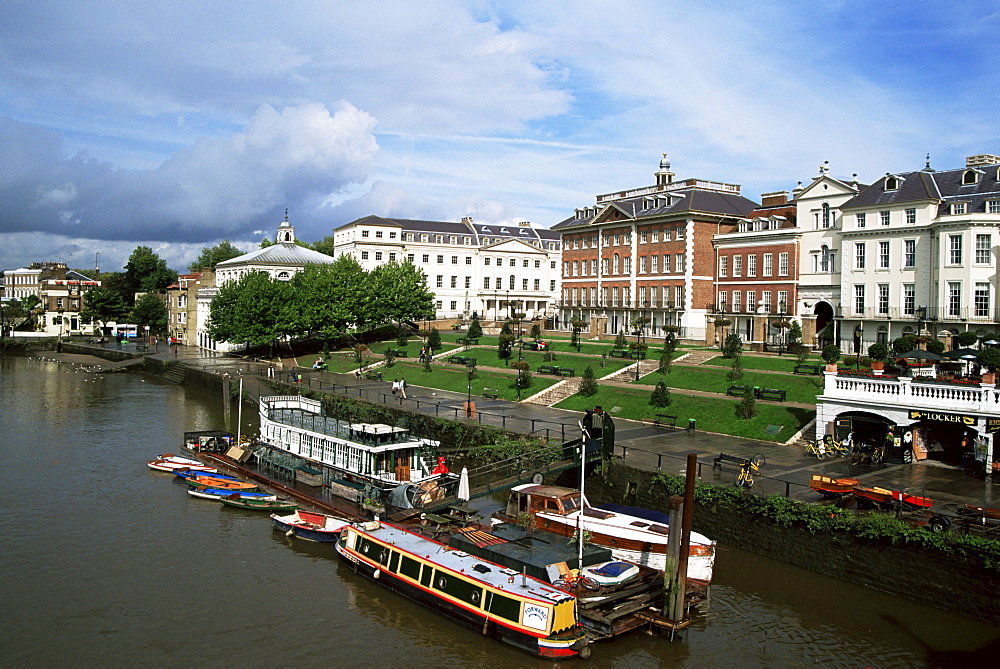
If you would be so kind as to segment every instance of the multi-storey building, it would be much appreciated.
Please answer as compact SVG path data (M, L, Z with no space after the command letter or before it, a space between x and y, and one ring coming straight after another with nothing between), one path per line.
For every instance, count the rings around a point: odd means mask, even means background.
M715 256L712 241L714 235L735 230L739 222L758 206L742 196L738 185L694 179L675 181L665 153L653 185L597 196L595 205L577 209L573 216L553 226L563 241L562 286L558 318L565 329L575 318L588 322L590 335L632 333L637 319L649 319L649 332L660 333L663 326L677 326L681 337L701 339L706 336L706 316L715 306Z
M289 224L287 213L278 227L275 244L261 248L238 257L217 264L215 270L215 283L213 287L199 287L195 289L197 294L196 321L194 325L198 346L222 352L233 350L234 345L224 342L217 342L208 335L207 328L211 301L218 293L216 286L221 286L228 282L237 280L249 272L258 271L268 273L273 279L287 281L310 264L329 264L334 262L334 257L295 244L294 228ZM186 328L189 334L192 326L189 321ZM186 318L190 319L190 313Z
M91 334L95 331L92 323L81 320L80 313L84 307L84 293L91 288L98 287L102 284L74 270L69 270L64 262L35 262L28 267L4 272L6 296L12 299L21 299L33 295L39 298L37 324L41 332L48 336Z
M543 318L552 314L552 305L558 294L560 242L558 233L523 222L515 225L478 223L468 216L458 223L367 216L334 229L334 255L350 254L364 267L369 270L385 262L409 262L425 273L429 290L435 294L436 318L461 319L475 315L482 319L502 320L515 312L524 312L528 318Z
M206 269L198 272L179 275L177 283L167 287L166 292L166 301L168 313L167 335L176 338L178 342L184 345L193 345L197 340L197 299L198 291L203 288L211 288L215 286L215 269Z
M787 336L786 324L790 318L797 317L797 282L799 241L803 231L796 225L797 205L789 200L787 191L762 194L762 205L738 222L734 231L716 235L713 240L716 254L716 278L715 311L709 314L706 343L710 345L720 343L725 334L731 331L738 333L745 344L758 349L768 345L781 349Z
M841 205L844 224L840 234L844 258L840 302L842 349L864 351L869 343L886 341L927 328L931 335L944 339L963 331L973 330L985 338L994 337L1000 324L996 306L998 286L996 246L1000 240L1000 156L984 155L969 157L964 168L936 172L928 165L920 171L886 175Z

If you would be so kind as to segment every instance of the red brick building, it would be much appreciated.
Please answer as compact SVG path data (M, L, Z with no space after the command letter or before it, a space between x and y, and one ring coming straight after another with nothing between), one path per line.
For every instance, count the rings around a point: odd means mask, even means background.
M662 336L664 325L678 326L680 337L702 339L706 336L706 319L715 307L715 253L713 237L734 230L758 205L742 196L738 185L694 179L676 181L665 153L653 185L597 196L595 205L577 209L573 216L553 226L562 236L562 290L558 307L557 328L570 329L570 321L580 318L589 324L589 336L615 335L620 332L633 333L636 319L649 318L646 332Z

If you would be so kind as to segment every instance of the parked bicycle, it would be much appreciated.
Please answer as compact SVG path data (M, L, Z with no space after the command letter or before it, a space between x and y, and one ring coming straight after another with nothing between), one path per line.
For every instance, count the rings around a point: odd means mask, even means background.
M806 446L806 454L815 456L817 459L822 460L831 456L827 449L825 444L822 442L809 441Z
M830 457L841 457L849 455L852 451L852 445L853 437L852 433L848 433L843 441L838 441L831 435L824 436L824 443L826 450Z
M751 458L746 460L741 464L741 468L735 477L734 484L738 487L752 487L754 483L754 475L766 462L764 456L758 453Z
M885 445L876 445L859 442L855 446L852 452L851 459L852 464L856 465L867 464L875 465L880 464L885 460L886 454L886 449Z

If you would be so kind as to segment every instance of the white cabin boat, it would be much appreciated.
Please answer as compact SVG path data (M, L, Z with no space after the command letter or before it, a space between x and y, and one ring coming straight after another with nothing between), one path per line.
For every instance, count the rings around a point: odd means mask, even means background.
M440 442L411 435L407 429L383 424L350 423L323 415L320 402L299 396L269 396L260 398L260 442L296 456L334 472L337 476L356 481L363 481L384 489L394 487L403 482L421 483L441 476L432 473L435 451Z

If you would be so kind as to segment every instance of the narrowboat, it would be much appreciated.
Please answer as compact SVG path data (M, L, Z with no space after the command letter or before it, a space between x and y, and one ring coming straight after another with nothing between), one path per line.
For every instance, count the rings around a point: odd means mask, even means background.
M534 527L567 537L574 537L580 524L589 535L588 542L610 549L614 558L650 567L660 571L665 569L669 527L665 524L629 514L591 507L579 490L556 486L527 484L512 488L505 511L495 513L492 522L516 522L526 514ZM705 584L711 583L715 556L715 542L696 532L691 532L687 579Z
M554 659L589 655L589 643L578 619L575 597L542 581L387 523L373 522L345 526L335 547L339 555L361 575L479 632L540 657Z

